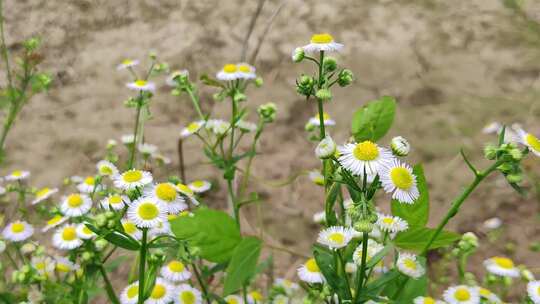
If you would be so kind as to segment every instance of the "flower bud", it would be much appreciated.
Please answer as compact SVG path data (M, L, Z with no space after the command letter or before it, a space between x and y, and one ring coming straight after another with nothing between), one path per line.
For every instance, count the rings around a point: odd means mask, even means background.
M324 101L328 101L332 99L332 94L330 90L324 88L318 90L315 95L318 99Z
M518 173L514 174L508 174L506 177L506 178L510 184L511 183L516 184L521 182L523 179L523 178L522 174L517 174Z
M308 96L312 94L315 81L314 80L311 76L306 75L302 75L299 81L297 81L297 92L302 95Z
M323 140L320 141L315 150L315 153L317 157L321 159L325 159L329 158L333 156L336 150L336 145L332 138L330 136L326 136Z
M262 87L264 83L263 78L259 77L257 77L256 79L255 77L254 83L257 88L258 88Z
M492 145L487 145L484 150L484 154L485 158L489 160L493 160L496 158L497 152L497 147L496 147Z
M335 71L337 68L337 62L335 58L329 57L325 57L323 60L323 67L325 71L330 72Z
M106 218L109 219L113 219L115 217L115 213L112 211L108 211L104 213Z
M107 219L105 215L103 214L98 214L95 219L96 225L97 227L104 228L107 223Z
M237 91L233 96L234 101L237 102L242 102L246 100L247 100L247 96L246 95L242 93Z
M36 250L36 246L34 244L30 243L25 243L21 248L21 249L22 254L29 254L35 251Z
M308 132L312 132L311 131L315 130L316 126L309 121L308 121L305 126L305 130Z
M522 150L516 149L518 148L514 148L510 150L509 149L509 154L511 155L514 160L518 161L522 159L523 155L521 151Z
M525 281L530 282L535 280L534 274L529 270L525 268L522 268L520 271L521 278Z
M351 70L345 69L341 71L338 76L338 84L342 87L344 87L351 84L354 79L354 75Z
M391 149L393 154L400 157L403 157L408 155L410 151L410 145L407 140L403 137L402 136L398 136L391 139Z
M257 109L257 111L261 119L266 123L270 123L274 121L275 119L277 108L275 104L270 102L262 105Z
M108 242L105 240L103 239L99 239L95 241L94 244L96 248L96 249L101 251L102 250L107 246Z
M91 260L93 256L93 253L91 252L86 251L82 253L81 257L82 261L83 261L87 262Z
M373 229L374 225L371 221L362 219L363 220L360 220L354 224L354 229L358 231L359 232L366 233L370 233Z
M302 61L305 57L305 53L303 49L304 48L298 47L293 51L292 58L293 62L297 63Z

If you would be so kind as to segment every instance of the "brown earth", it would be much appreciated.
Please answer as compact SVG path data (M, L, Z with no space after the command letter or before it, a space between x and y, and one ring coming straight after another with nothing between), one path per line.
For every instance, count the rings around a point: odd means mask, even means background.
M294 82L296 75L312 68L308 63L294 64L289 60L292 48L306 43L313 32L330 32L346 47L338 57L341 63L355 72L357 80L353 86L335 90L335 99L325 108L339 122L331 132L338 142L346 141L353 110L367 101L386 94L398 97L399 105L394 127L383 143L396 134L408 138L414 147L410 162L423 162L431 188L431 225L436 224L457 194L473 178L458 155L462 146L475 164L487 165L482 156L483 144L495 139L481 133L482 126L494 120L509 123L520 122L533 133L540 134L540 104L538 100L540 85L540 5L530 0L523 11L511 10L497 0L413 1L311 1L289 0L275 19L256 62L258 73L265 78L264 88L250 91L251 107L273 100L279 107L278 119L263 136L260 148L262 154L255 162L254 174L262 180L279 180L318 165L303 127L307 119L315 114L315 105L302 99L295 93ZM130 76L114 69L124 57L140 58L145 65L148 51L153 50L173 68L188 68L193 79L204 73L212 74L224 64L238 59L244 36L257 1L97 0L56 1L38 0L19 0L6 3L7 41L15 50L23 38L38 34L44 39L44 68L55 75L55 84L48 94L37 96L23 111L8 139L8 160L4 172L16 168L32 170L32 182L37 186L60 184L64 176L91 174L107 140L131 132L134 114L122 104L130 93L124 86ZM539 205L533 194L520 198L499 176L486 181L473 195L449 226L459 232L474 231L481 234L481 222L496 215L504 220L504 231L499 241L492 244L482 237L483 250L472 258L473 270L482 274L481 260L496 254L507 254L540 272L539 254L528 249L530 242L539 241ZM289 186L273 187L263 183L254 183L254 188L263 194L265 223L269 235L291 250L307 255L319 229L311 220L312 214L322 208L322 191L311 184L306 177L300 177ZM186 97L177 98L170 95L166 87L160 85L152 105L153 119L146 124L146 138L174 161L163 175L176 173L176 141L180 127L196 117ZM199 143L194 140L187 144L188 178L218 179L216 172L204 164ZM275 251L279 274L292 277L300 259ZM226 104L216 104L211 100L212 89L203 88L203 108L226 118L229 112ZM267 1L253 35L257 40L280 1ZM225 191L223 187L205 201L212 206L224 206ZM529 172L538 174L540 167L538 158L526 162ZM249 210L244 217L255 226L255 210ZM508 252L508 243L515 244L516 249ZM122 279L116 279L117 289L123 286Z

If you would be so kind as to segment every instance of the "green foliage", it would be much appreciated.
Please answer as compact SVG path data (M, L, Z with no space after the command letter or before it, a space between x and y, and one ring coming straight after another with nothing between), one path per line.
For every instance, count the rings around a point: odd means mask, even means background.
M226 296L238 290L243 286L247 285L255 273L262 245L262 241L255 237L244 237L233 252L232 257L226 272L227 273L224 281L223 294Z
M83 223L93 232L105 239L111 243L121 248L128 249L126 250L136 251L140 249L140 243L132 237L124 232L118 231L112 231L98 228L89 222Z
M408 230L399 233L394 240L396 246L403 249L419 251L423 249L426 245L429 239L435 234L436 230L431 228L414 226L410 226ZM447 246L451 244L460 239L461 235L457 233L452 232L443 230L441 232L430 246L429 249L434 249Z
M200 248L202 257L212 262L219 263L228 262L230 259L236 246L241 242L241 236L234 220L223 211L202 208L195 211L193 216L185 216L177 218L171 221L171 228L173 232L179 239L188 241L193 246Z
M412 204L401 203L396 200L392 200L391 205L392 214L406 220L409 225L414 226L423 227L428 223L429 215L429 192L422 165L418 164L413 167L413 173L416 175L417 185L420 195L418 199Z
M340 298L345 299L350 299L351 297L349 288L347 286L346 277L340 274L338 267L335 262L334 253L320 246L315 245L313 249L313 255L319 267L327 282L332 288L338 294Z
M384 96L377 100L372 101L355 112L354 117L353 115L351 130L354 137L357 142L368 140L375 142L384 136L390 128L394 119L396 107L396 103L394 97Z

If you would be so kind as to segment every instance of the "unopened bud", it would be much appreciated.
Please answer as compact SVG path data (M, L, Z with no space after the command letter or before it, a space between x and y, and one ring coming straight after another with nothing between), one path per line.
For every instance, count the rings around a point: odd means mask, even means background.
M403 157L408 155L410 151L410 145L407 140L403 137L402 136L398 136L391 139L391 149L393 154L397 156Z
M342 87L344 87L351 84L353 82L354 78L354 75L351 70L345 69L341 71L338 76L338 84Z
M323 66L325 71L330 72L335 71L337 68L337 62L335 58L329 57L325 57L323 60Z
M321 159L325 159L329 158L333 156L336 150L336 144L330 136L326 136L323 140L320 141L315 150L315 153L317 157Z
M332 99L332 94L330 90L324 88L318 90L315 95L317 98L318 99L324 101L328 101Z
M305 57L305 53L303 49L304 48L298 47L293 51L292 58L293 62L297 63L302 61Z

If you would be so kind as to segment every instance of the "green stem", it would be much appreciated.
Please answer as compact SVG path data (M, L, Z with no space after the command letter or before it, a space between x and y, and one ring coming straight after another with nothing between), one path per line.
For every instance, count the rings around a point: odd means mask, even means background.
M148 229L146 228L142 228L142 236L140 252L139 257L139 278L138 287L139 285L138 292L138 304L143 304L144 302L144 298L145 292L144 288L145 284L145 274L146 256L147 250L146 246L147 240L147 233Z
M142 97L140 96L138 101L137 104L137 108L136 117L133 135L134 135L133 142L130 153L128 164L128 169L133 169L135 160L136 159L137 143L137 134L139 129L139 125L141 113L142 105Z
M184 156L183 145L183 139L181 138L179 138L178 143L178 151L180 178L181 176L182 183L187 183L185 172Z
M207 287L203 280L202 279L199 271L198 270L197 266L193 261L191 264L193 271L202 290L204 297L206 300L207 304L211 304L211 301L209 296Z
M115 304L119 304L120 302L116 295L111 283L108 277L105 269L103 265L99 265L99 269L105 283L105 288L107 292L109 300L113 303Z
M239 207L236 201L232 184L232 180L231 179L227 179L227 187L229 195L229 198L231 201L233 212L233 214L237 227L240 228L239 209Z
M341 271L341 275L345 278L347 293L348 300L352 299L352 297L350 285L348 275L347 275L345 270L346 266L340 250L339 249L335 251L335 252L338 264L338 276ZM343 299L339 299L340 301Z
M13 86L13 85L10 66L7 47L5 41L4 25L3 4L3 0L0 0L0 39L2 56L6 67L6 75L10 90Z
M362 248L362 253L361 266L359 272L357 272L357 284L355 292L355 297L353 303L357 303L360 293L363 288L365 275L365 271L367 260L368 239L369 235L369 234L365 232L363 233Z
M200 108L200 102L197 96L196 97L193 91L189 86L186 90L191 99L195 109L201 120L206 120Z

